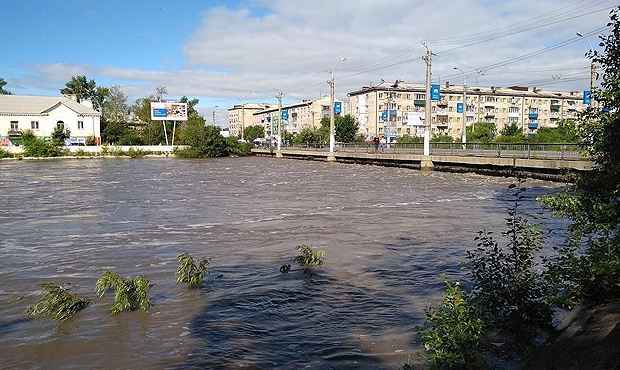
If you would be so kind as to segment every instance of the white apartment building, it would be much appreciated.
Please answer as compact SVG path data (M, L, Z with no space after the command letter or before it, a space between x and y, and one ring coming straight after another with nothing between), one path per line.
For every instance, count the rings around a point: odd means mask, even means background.
M233 107L228 109L228 116L227 118L229 134L231 136L241 137L241 133L244 128L256 124L254 121L254 113L261 111L270 107L270 105L257 103L247 103L243 104L235 105Z
M582 99L582 92L577 91L565 92L544 91L540 89L514 86L505 88L497 87L474 87L466 86L466 101L465 124L469 126L478 122L494 122L499 133L505 126L515 123L521 128L524 134L534 134L539 127L556 127L559 120L576 118L577 113L585 108ZM349 93L351 114L360 122L360 133L370 137L387 135L394 139L403 135L422 136L424 131L425 117L426 89L424 84L410 84L399 80L394 83L383 83L375 86L363 88ZM431 102L431 134L447 134L459 139L462 131L463 113L457 111L457 104L463 102L463 86L446 84L441 87L440 100Z
M284 130L289 133L296 134L305 128L316 128L320 127L321 119L330 115L330 98L327 96L312 100L305 100L299 103L284 105L281 107L281 111L288 115L288 119L284 121ZM277 134L276 125L278 121L278 106L272 106L266 109L254 113L254 124L263 125L267 137ZM336 114L344 114L346 110L344 103L341 99L335 99L335 105L340 105L342 111Z
M50 137L56 126L62 126L69 134L72 141L83 142L89 137L94 137L97 144L100 144L100 125L101 113L92 108L90 101L84 101L80 103L65 97L32 96L0 95L0 137L15 137L20 136L27 130L31 130L36 137Z

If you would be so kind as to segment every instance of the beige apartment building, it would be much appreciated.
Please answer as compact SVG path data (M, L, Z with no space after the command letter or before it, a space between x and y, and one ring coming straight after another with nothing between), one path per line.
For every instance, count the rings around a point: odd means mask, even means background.
M288 133L295 134L299 133L303 128L316 128L320 127L320 122L323 117L329 117L330 111L330 99L328 96L312 100L305 100L301 102L293 104L283 105L281 110L288 113L288 120L284 121L284 128ZM265 109L253 113L253 124L261 125L264 127L266 136L270 137L277 134L276 125L278 121L278 106L272 106ZM346 109L341 99L335 99L335 103L341 104L341 114L344 114Z
M506 88L496 87L466 87L466 111L465 122L467 126L480 122L494 122L499 133L505 126L515 123L521 128L524 134L534 134L539 127L556 127L560 120L576 118L576 113L585 108L580 91L562 92L544 91L540 89L515 86ZM360 122L360 132L368 137L388 135L392 138L408 135L413 136L423 136L425 121L425 109L426 89L424 84L409 84L399 80L394 83L386 83L350 92L350 113ZM457 112L457 103L463 103L463 86L446 84L441 87L441 100L431 102L431 134L447 134L459 139L462 129L462 112ZM388 117L387 123L381 119Z
M227 116L229 135L241 137L241 133L245 127L247 127L256 124L254 120L254 113L266 109L270 107L270 105L257 103L246 103L244 104L234 105L233 107L228 109Z

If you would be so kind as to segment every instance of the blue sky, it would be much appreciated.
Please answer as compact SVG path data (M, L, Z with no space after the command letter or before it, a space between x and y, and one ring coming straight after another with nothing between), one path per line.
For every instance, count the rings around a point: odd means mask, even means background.
M170 98L186 95L200 98L200 110L208 114L218 104L218 117L223 118L227 107L241 101L273 102L275 89L284 90L286 102L327 94L326 70L335 68L338 94L342 95L368 84L399 79L409 82L422 82L425 68L419 57L423 54L422 40L427 40L434 51L443 51L469 43L477 37L524 28L523 32L438 55L434 64L434 80L454 79L457 83L463 78L454 76L454 65L472 71L573 37L576 31L587 32L606 25L608 9L619 2L610 0L577 0L433 1L391 0L389 4L376 0L323 0L169 1L118 0L104 1L80 0L0 0L0 56L0 76L8 81L7 88L17 94L34 95L56 95L71 76L84 74L103 86L120 85L131 100L153 93L155 86L167 86ZM534 82L546 84L545 89L578 90L587 87L588 60L583 56L588 47L582 39L565 47L500 69L469 76L470 80L484 86ZM560 21L541 28L532 27L555 20ZM551 76L562 76L556 81L551 81ZM589 38L596 44L596 33ZM346 55L347 62L338 62Z

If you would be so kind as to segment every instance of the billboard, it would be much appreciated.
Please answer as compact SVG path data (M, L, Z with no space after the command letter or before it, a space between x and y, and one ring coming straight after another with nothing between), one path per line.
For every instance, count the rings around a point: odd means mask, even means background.
M173 121L187 121L187 103L171 103L155 102L151 102L151 120L160 121L164 121L168 120Z
M587 90L585 91L583 91L583 104L591 105L591 92Z
M342 110L342 103L340 102L334 102L334 113L337 114L341 114Z
M431 86L430 92L431 96L431 100L437 101L435 100L440 100L440 85L438 84L434 84L432 85Z

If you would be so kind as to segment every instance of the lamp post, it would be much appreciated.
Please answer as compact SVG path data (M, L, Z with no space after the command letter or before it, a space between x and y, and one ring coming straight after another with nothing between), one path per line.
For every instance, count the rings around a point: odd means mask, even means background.
M212 125L215 126L216 126L216 110L218 107L218 105L215 105L212 112Z
M334 91L335 80L334 75L334 70L336 67L337 62L329 72L331 76L330 81L327 82L330 86L330 149L329 151L330 155L328 158L335 160L334 154L335 148L335 125L334 106L335 102ZM344 57L340 59L340 62L344 62L348 58Z
M465 149L466 139L466 85L466 76L463 70L457 67L453 67L454 70L456 70L460 71L463 75L463 98L462 119L462 126L461 141L463 145L463 149Z
M596 78L596 72L595 65L593 60L591 60L590 73L590 90L591 94L594 89L594 82ZM587 42L590 47L590 52L594 52L594 48L593 46L587 37L586 37L580 32L576 32L576 36L577 36L583 39Z

